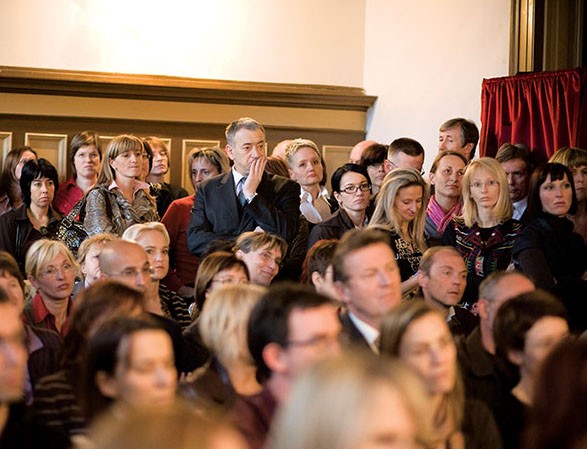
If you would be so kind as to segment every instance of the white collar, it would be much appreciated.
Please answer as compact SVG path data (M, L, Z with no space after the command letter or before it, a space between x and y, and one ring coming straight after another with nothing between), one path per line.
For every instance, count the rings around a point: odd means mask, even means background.
M349 310L348 316L370 345L374 345L375 341L379 336L380 332L379 331L357 317L351 312Z

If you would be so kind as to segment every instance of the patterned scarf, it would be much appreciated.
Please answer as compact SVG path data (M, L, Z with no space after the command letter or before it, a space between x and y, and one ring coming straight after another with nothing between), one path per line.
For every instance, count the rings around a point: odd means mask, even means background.
M439 235L442 236L447 225L453 217L461 214L462 205L459 201L453 208L451 208L446 214L442 208L436 200L433 194L428 204L427 209L427 214L435 225L438 231Z

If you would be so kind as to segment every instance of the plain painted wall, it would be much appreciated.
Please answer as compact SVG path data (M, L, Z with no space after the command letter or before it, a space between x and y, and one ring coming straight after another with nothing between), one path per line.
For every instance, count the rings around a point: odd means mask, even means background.
M323 84L362 87L363 81L365 0L66 0L0 0L0 65L62 69L181 76L197 78L269 82Z
M510 0L419 0L415 1L389 0L366 0L365 79L364 87L369 95L378 95L378 101L370 113L368 138L387 144L399 137L412 137L422 143L426 152L425 166L429 167L437 152L438 128L448 118L463 117L473 120L480 128L481 86L483 78L508 76L510 19Z
M479 124L481 83L483 78L508 75L510 0L139 0L0 0L0 65L145 74L170 75L215 79L352 86L365 88L367 94L379 97L367 123L368 137L386 143L398 137L409 136L418 139L427 150L426 167L430 164L436 152L437 128L445 119L457 116L469 117Z

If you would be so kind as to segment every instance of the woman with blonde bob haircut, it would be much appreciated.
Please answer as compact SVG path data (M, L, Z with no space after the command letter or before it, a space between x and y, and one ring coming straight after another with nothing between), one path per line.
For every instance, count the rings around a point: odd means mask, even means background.
M433 309L422 301L412 301L403 303L396 307L385 317L381 327L380 350L382 354L399 358L421 378L425 385L431 402L430 407L433 413L433 424L439 441L435 448L465 449L463 448L492 449L502 448L498 431L490 411L479 401L465 400L464 387L458 370L456 346L444 315L441 311Z
M402 294L405 298L418 287L417 274L420 261L423 253L427 248L424 235L427 202L429 198L429 190L427 184L419 172L414 169L395 169L387 175L378 194L376 207L370 222L369 226L386 232L391 237L391 246L396 256L397 262L400 269Z
M434 439L429 412L429 401L420 381L402 363L362 353L349 353L321 361L304 372L294 385L290 397L275 419L268 441L267 449L351 449L382 446L382 441L386 442L385 447L392 448L412 449L430 447ZM302 416L303 425L299 425Z
M69 329L70 319L74 309L71 295L74 287L74 282L78 267L71 252L61 241L41 239L32 244L27 254L25 266L29 281L36 290L35 296L25 304L23 318L25 323L35 327L53 330L65 336Z
M463 208L461 216L454 217L446 227L442 240L443 245L455 246L466 262L468 272L466 289L462 301L470 307L478 301L478 288L483 279L496 270L506 270L512 261L512 249L515 238L521 230L521 223L512 219L513 207L509 194L508 184L505 172L498 161L492 158L484 157L469 163L462 181Z
M228 409L238 395L252 395L261 392L261 387L256 378L256 368L247 346L247 324L251 311L267 289L257 285L224 285L210 294L199 317L199 329L204 343L211 352L213 357L206 365L194 373L189 382L182 386L182 395L204 406L220 406Z
M149 184L142 182L137 178L141 175L142 165L146 155L143 143L139 138L131 135L121 135L112 139L106 150L101 170L95 187L87 193L86 202L86 212L84 224L89 234L93 235L102 232L112 233L120 237L127 228L136 223L159 221L155 200L149 193Z
M169 269L169 236L164 225L158 222L149 222L151 223L135 224L128 228L122 235L122 239L137 243L145 249L151 268L151 277L152 281L149 290L145 291L145 309L150 312L173 319L183 327L187 327L191 322L186 301L174 292L166 288L160 281L166 276Z

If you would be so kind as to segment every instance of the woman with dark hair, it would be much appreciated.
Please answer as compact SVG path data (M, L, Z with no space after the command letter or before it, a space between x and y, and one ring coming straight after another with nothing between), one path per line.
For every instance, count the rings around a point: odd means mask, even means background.
M17 209L22 203L21 190L19 182L24 164L30 160L37 160L37 154L34 149L29 146L24 146L12 150L7 154L3 164L2 172L0 174L0 216L12 209Z
M45 377L39 382L35 391L34 407L39 417L50 426L57 428L73 437L81 435L85 432L86 422L82 414L80 401L84 394L83 384L80 382L87 355L88 340L106 320L116 316L136 316L142 312L142 294L136 290L114 281L99 281L81 292L78 296L70 330L64 340L64 357L62 363L62 369L56 373Z
M496 425L491 413L481 402L471 399L465 399L464 388L457 364L457 349L444 314L437 309L433 309L422 301L410 301L401 304L393 309L384 319L381 327L380 344L381 354L397 357L418 375L424 383L430 397L434 424L438 439L438 447L454 449L458 448L495 449L501 448L501 443Z
M217 251L207 255L200 264L196 275L195 284L194 302L190 305L189 310L194 322L184 330L183 335L186 345L190 354L190 359L194 362L195 366L201 366L209 359L210 354L203 342L200 334L198 317L203 307L207 297L218 288L224 285L231 284L242 284L249 283L249 272L245 263L237 258L234 253L225 251Z
M210 254L205 257L198 268L195 280L195 289L194 300L196 305L192 315L194 317L198 310L201 310L208 295L219 286L225 284L240 284L249 282L249 272L245 263L239 259L232 252L218 251Z
M123 414L129 409L166 407L174 403L177 383L177 372L175 366L172 342L168 333L154 321L147 318L134 318L127 316L114 316L97 328L95 333L89 338L87 346L87 357L82 377L81 399L85 420L90 423L95 417L106 412Z
M519 376L519 382L501 402L501 406L494 413L500 429L505 449L517 449L522 447L522 433L525 427L528 413L533 406L536 380L545 359L556 345L568 337L569 333L566 310L559 300L543 290L538 290L523 294L507 301L498 309L493 327L498 361L506 368L515 370ZM565 379L551 377L550 382L562 382L567 383Z
M20 183L22 194L23 205L6 213L0 217L0 250L5 250L14 256L18 263L22 273L25 274L24 265L27 251L34 242L46 236L51 236L56 232L61 217L51 208L55 192L59 186L57 169L46 159L37 160L29 160L24 164L20 178Z
M149 193L149 185L138 178L148 175L144 171L143 163L147 154L143 143L139 138L129 135L121 135L112 139L107 147L97 185L88 192L84 224L89 235L105 232L120 236L127 228L136 223L159 221L155 200Z
M563 164L571 170L577 199L577 208L575 212L568 217L574 224L574 231L583 237L587 245L587 150L578 148L570 148L566 147L558 150L550 157L549 162Z
M587 340L581 339L574 341L566 341L558 345L544 361L535 385L533 406L530 416L529 425L526 432L526 442L525 449L582 449L587 447L587 428L585 424L585 404L587 404Z
M573 327L585 328L586 320L584 303L583 299L587 297L587 248L582 238L573 231L573 223L567 218L567 214L573 214L577 208L577 200L571 171L568 167L557 163L549 163L536 169L531 178L527 210L528 223L516 240L513 247L513 254L515 266L531 278L537 287L550 291L562 299L569 309Z
M348 163L336 169L332 176L331 182L333 195L340 207L331 218L315 225L312 229L308 241L308 249L319 240L328 239L340 239L345 232L351 229L365 227L368 220L368 211L370 203L371 185L367 171L360 165Z
M387 159L388 150L386 146L381 144L374 144L365 149L365 150L361 156L361 166L365 168L369 176L372 188L372 195L375 196L379 191L386 175L385 162Z
M62 215L67 215L71 210L96 183L101 168L102 154L101 146L98 134L93 131L82 131L72 137L69 154L72 172L72 177L66 182L61 184L55 196L53 203L54 208Z

